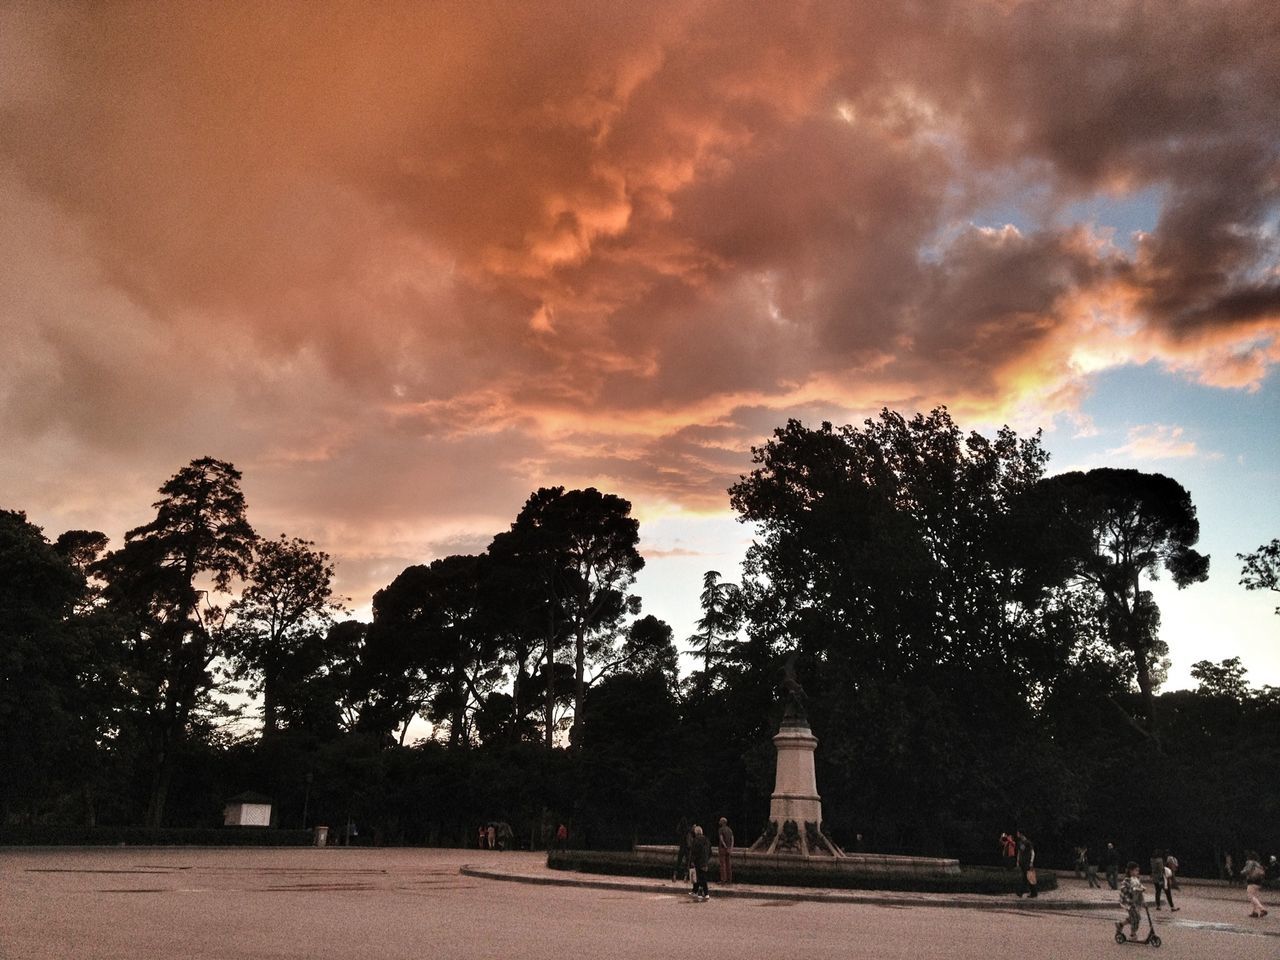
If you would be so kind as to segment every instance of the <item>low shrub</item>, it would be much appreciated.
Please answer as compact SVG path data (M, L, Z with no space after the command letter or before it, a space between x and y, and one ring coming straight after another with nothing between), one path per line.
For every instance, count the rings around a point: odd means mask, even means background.
M304 846L313 843L313 833L308 830L261 827L166 828L151 828L132 826L102 826L96 827L53 825L7 825L0 828L0 846Z
M772 863L753 864L734 860L734 879L740 882L774 886L803 886L827 888L942 893L1009 894L1018 892L1020 873L996 867L962 867L960 874L924 874L848 873L815 875ZM594 851L554 850L548 853L547 864L549 868L587 873L667 879L672 878L672 867L639 860L631 853ZM1039 870L1038 886L1041 891L1057 889L1057 876L1053 871ZM718 866L713 858L707 875L713 882L718 880Z

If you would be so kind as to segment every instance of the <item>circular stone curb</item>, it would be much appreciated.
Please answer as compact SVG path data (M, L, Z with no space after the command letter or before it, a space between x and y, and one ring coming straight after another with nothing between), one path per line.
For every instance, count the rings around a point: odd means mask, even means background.
M919 907L965 908L984 910L1003 910L1014 909L1059 912L1071 912L1083 910L1116 910L1116 904L1107 901L1034 899L971 895L972 899L940 898L927 894L911 897L896 892L884 895L874 895L844 891L795 888L759 887L748 889L736 888L718 888L711 899L732 898ZM459 874L473 878L549 886L567 886L611 890L680 895L669 882L641 879L631 882L603 879L576 874L563 876L511 873L468 865L459 867Z

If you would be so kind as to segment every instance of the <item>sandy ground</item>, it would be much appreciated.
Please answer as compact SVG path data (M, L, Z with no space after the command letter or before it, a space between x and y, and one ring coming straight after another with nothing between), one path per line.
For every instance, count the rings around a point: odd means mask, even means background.
M60 958L179 958L183 960L420 958L700 958L939 958L1116 957L1153 948L1113 943L1113 913L1094 910L1048 912L1020 909L1018 900L972 908L805 902L744 898L693 902L675 884L667 891L535 886L460 876L459 866L470 864L530 873L543 869L541 855L406 849L175 849L115 848L88 850L13 850L0 852L0 959L9 960ZM1157 958L1275 958L1280 955L1280 910L1260 921L1247 919L1242 890L1186 886L1176 914L1155 914L1164 945ZM1071 877L1063 885L1074 896L1115 897L1109 890L1090 892Z

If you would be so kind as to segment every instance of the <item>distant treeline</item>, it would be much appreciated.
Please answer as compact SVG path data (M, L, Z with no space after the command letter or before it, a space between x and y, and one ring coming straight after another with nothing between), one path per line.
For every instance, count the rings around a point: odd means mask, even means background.
M348 620L332 592L333 561L305 539L259 537L249 522L238 470L211 457L191 462L161 487L155 517L114 548L96 531L67 531L51 541L20 512L0 511L0 813L4 825L215 827L225 799L246 789L272 796L279 828L328 827L341 842L467 845L483 822L509 822L520 845L542 847L564 822L575 846L604 849L675 840L679 821L729 816L741 843L754 839L768 813L782 658L792 654L818 747L817 774L829 830L839 842L885 852L940 854L993 864L1001 831L1025 828L1048 860L1065 864L1074 845L1116 842L1127 858L1169 848L1191 874L1214 874L1223 853L1279 846L1280 690L1250 688L1238 658L1195 664L1198 690L1159 693L1167 663L1149 580L1163 574L1184 588L1208 577L1194 505L1179 483L1162 475L1107 468L1048 477L1040 436L964 434L943 408L909 419L888 411L855 427L784 425L754 455L754 469L729 490L731 504L756 535L737 583L709 570L703 579L692 672L681 680L673 632L630 591L643 562L628 501L593 489L540 488L484 553L410 566L374 596L371 623ZM239 736L228 696L249 692L263 705L261 731ZM1260 587L1277 560L1266 547L1247 557ZM432 740L403 742L415 716L431 722Z

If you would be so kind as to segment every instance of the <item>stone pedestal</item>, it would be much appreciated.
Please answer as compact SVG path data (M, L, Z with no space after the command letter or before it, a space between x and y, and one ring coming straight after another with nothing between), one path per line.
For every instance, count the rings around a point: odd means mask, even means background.
M814 759L817 740L806 725L784 725L773 739L777 751L775 785L770 804L770 820L780 824L792 819L801 825L806 822L821 823L821 801L817 792Z
M843 857L844 853L823 833L821 800L817 791L814 760L817 741L804 718L787 717L773 739L777 752L775 786L771 799L769 823L764 833L751 848L752 852L774 854L792 854L804 857Z

